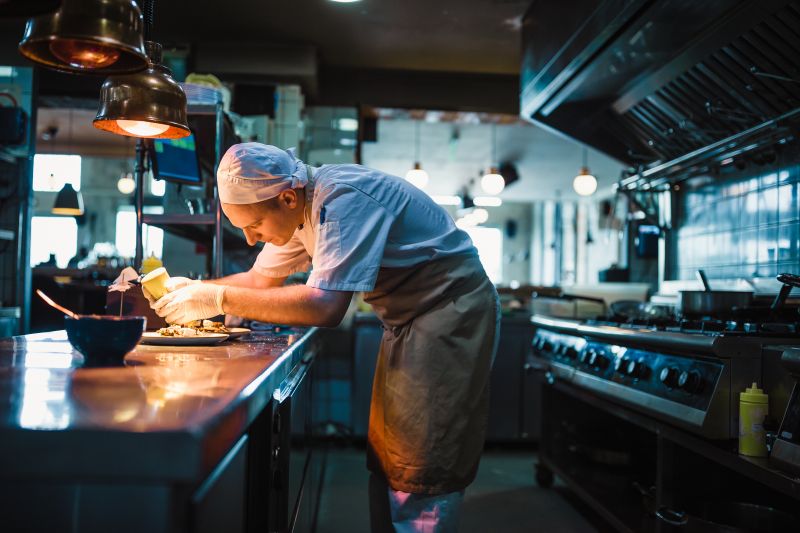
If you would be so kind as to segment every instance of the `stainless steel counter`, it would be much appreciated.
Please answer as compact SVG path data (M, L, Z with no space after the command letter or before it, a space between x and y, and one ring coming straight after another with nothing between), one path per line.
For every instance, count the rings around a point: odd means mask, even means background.
M63 331L0 339L0 478L126 478L192 482L204 478L240 438L300 360L314 357L308 346L317 329L302 328L278 333L259 333L210 347L139 346L125 357L125 367L96 369L80 368L83 357L72 349Z

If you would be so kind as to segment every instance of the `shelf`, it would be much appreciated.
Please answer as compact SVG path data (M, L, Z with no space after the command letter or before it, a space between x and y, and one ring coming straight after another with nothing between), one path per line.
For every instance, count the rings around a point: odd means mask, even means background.
M557 381L553 386L558 390L654 433L678 445L743 476L754 480L795 499L800 499L800 479L770 466L768 458L753 458L742 456L731 449L733 441L710 441L691 434L678 428L651 418L567 384Z
M195 215L187 214L143 214L142 221L147 224L155 226L176 226L180 225L191 226L212 226L216 223L214 214L199 214Z
M168 214L162 215L146 214L142 216L144 223L161 229L173 235L195 242L210 246L213 240L215 223L213 214L196 215L180 214ZM223 250L241 250L249 248L241 232L235 229L223 221Z

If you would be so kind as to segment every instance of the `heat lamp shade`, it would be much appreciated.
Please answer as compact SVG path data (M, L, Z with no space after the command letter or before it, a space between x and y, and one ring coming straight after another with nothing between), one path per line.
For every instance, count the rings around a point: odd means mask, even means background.
M143 70L148 64L142 35L143 23L142 13L136 2L129 0L63 0L61 7L56 11L28 19L19 48L20 53L31 61L56 70L74 73L85 73L105 75L116 73L129 73Z
M596 192L598 185L597 179L590 173L588 168L584 167L577 176L573 179L573 188L578 195L583 196L590 196Z
M111 76L101 85L100 107L93 124L96 128L120 135L134 137L169 139L175 139L185 137L191 134L187 120L187 101L185 93L178 83L174 81L169 70L162 65L151 64L146 70L133 74Z
M52 214L71 216L82 216L84 213L84 205L81 193L73 188L72 183L66 183L57 195L53 206L51 210Z

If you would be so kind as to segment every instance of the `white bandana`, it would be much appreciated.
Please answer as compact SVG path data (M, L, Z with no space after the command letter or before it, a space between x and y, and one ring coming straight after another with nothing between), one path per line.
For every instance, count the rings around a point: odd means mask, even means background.
M292 188L304 188L308 181L306 164L296 157L294 149L284 150L277 147L260 143L250 142L233 145L229 148L221 159L217 173L217 181L220 199L223 203L240 205L257 203L278 196L282 191Z

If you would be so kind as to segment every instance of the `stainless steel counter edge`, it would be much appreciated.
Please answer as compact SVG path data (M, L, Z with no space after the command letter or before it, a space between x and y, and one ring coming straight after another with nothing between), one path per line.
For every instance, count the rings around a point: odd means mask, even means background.
M257 416L272 400L274 391L298 364L310 361L308 356L302 357L308 344L318 331L317 327L310 329L245 387L218 415L202 425L187 426L185 430L144 432L75 428L68 431L11 428L0 429L0 470L3 478L81 480L86 481L119 480L150 482L155 481L190 482L202 480L244 433Z

